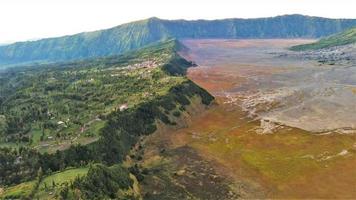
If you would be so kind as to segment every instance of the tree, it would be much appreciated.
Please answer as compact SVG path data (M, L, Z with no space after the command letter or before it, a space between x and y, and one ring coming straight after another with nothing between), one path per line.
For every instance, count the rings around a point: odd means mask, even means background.
M0 115L0 139L4 137L8 127L7 121L5 116L4 115Z
M60 194L60 199L64 199L62 200L68 199L68 195L69 191L68 185L64 185L66 186L62 189L61 190L59 196Z
M37 176L38 180L42 180L43 174L43 172L42 167L40 167L37 172Z

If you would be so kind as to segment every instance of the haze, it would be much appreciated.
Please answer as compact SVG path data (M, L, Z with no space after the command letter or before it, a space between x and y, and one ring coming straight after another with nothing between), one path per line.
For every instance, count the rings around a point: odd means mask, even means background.
M171 1L157 0L152 1L132 0L124 0L120 1L110 0L103 1L95 0L86 1L82 0L75 1L63 0L54 0L50 1L42 0L23 1L19 0L5 0L0 2L0 44L9 43L13 42L66 35L86 31L90 31L107 28L131 21L143 19L154 16L166 19L211 19L234 18L245 18L266 17L287 14L301 14L326 17L331 18L356 18L356 14L354 10L356 3L350 0L319 1L315 0L271 0L267 1L257 0L224 0L204 2L200 1L178 0Z

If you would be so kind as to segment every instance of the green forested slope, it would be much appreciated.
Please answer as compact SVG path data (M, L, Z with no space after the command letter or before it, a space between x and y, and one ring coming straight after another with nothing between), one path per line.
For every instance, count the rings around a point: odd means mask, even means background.
M345 45L349 44L356 43L356 28L352 28L352 29L347 30L338 34L333 35L329 37L324 38L314 43L302 45L295 46L290 49L292 50L300 51L305 50L314 50L332 47Z
M77 34L75 35L29 42L21 42L5 46L0 46L0 64L5 65L20 63L25 63L37 61L46 62L112 55L120 54L127 51L139 48L148 44L172 37L180 39L185 38L296 38L300 37L315 38L326 36L339 32L351 27L356 26L356 20L350 19L330 19L297 15L287 15L278 17L251 19L200 20L191 21L183 20L165 20L154 18L130 23L104 30Z
M156 130L156 122L160 121L168 125L174 125L180 114L184 112L194 96L201 100L202 104L209 105L213 99L211 95L185 77L185 70L193 64L180 57L176 51L180 45L174 40L170 40L119 56L116 56L47 65L37 65L26 67L16 67L0 72L0 160L0 185L5 187L4 198L35 198L53 191L57 196L74 195L69 189L74 187L81 191L80 197L86 199L98 189L102 189L99 197L106 198L116 198L119 193L111 193L119 188L125 190L133 183L129 179L128 169L106 167L117 164L121 165L130 150L140 137L152 133ZM84 168L93 163L102 163L89 169L89 177L78 180L74 183L69 182L49 188L40 186L48 177L55 178L53 172L63 171L69 167ZM101 187L92 187L90 181L103 181ZM125 178L126 182L122 183L117 177Z

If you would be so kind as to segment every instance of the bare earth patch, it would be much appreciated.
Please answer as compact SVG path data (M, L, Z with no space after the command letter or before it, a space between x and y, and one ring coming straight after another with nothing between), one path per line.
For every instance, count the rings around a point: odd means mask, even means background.
M215 170L243 185L250 194L245 195L253 198L252 191L260 191L260 196L271 198L356 198L356 179L354 167L356 163L356 134L353 134L356 121L356 97L351 88L355 87L354 67L342 65L321 65L316 61L285 56L287 47L311 41L305 40L189 40L183 42L189 49L185 56L195 61L200 67L189 69L188 77L208 90L217 98L218 105L208 111L204 115L194 118L188 127L170 133L171 142L177 147L185 145L196 150L203 159L216 161Z

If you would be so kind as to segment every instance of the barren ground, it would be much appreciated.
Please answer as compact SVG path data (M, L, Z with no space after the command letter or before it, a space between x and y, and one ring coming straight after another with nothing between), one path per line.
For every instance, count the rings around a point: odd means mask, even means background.
M337 65L321 64L316 60L293 56L285 56L287 47L312 41L308 40L188 40L183 42L191 50L183 53L185 57L196 62L198 66L189 70L188 77L213 94L217 100L217 104L201 114L192 118L186 127L176 130L167 130L155 135L153 140L148 140L147 147L156 147L164 144L165 152L150 155L147 151L145 160L150 160L157 155L170 163L161 169L162 173L172 170L182 173L177 176L171 176L176 183L198 199L269 198L356 198L356 136L354 132L356 120L355 69L349 65ZM217 178L215 182L207 181L205 173L212 174ZM164 173L149 176L164 179ZM195 174L202 170L203 176ZM152 193L152 188L143 188ZM156 141L151 146L148 141ZM158 186L154 191L161 191ZM186 166L187 170L179 171Z
M184 42L191 49L186 56L196 62L200 66L189 71L189 77L213 94L218 98L219 106L209 111L205 116L198 119L186 130L181 130L175 135L184 143L188 141L190 145L200 150L202 154L209 158L213 157L230 168L230 173L238 180L246 178L260 184L265 190L267 197L278 197L289 198L310 197L315 198L356 197L356 174L352 167L355 163L356 136L352 133L355 127L356 119L356 96L352 89L356 86L355 68L352 64L336 65L322 65L316 60L282 56L287 53L285 49L290 46L311 41L305 40L189 40ZM325 135L316 135L316 132L323 132Z
M270 121L314 132L327 132L331 131L346 132L356 132L356 96L354 91L356 86L356 70L355 63L322 64L316 59L309 59L301 57L285 56L293 53L286 51L287 47L300 43L311 42L307 40L188 40L184 42L190 49L187 57L195 61L202 67L190 70L190 77L216 95L233 97L242 101L241 107L252 116L266 121Z

